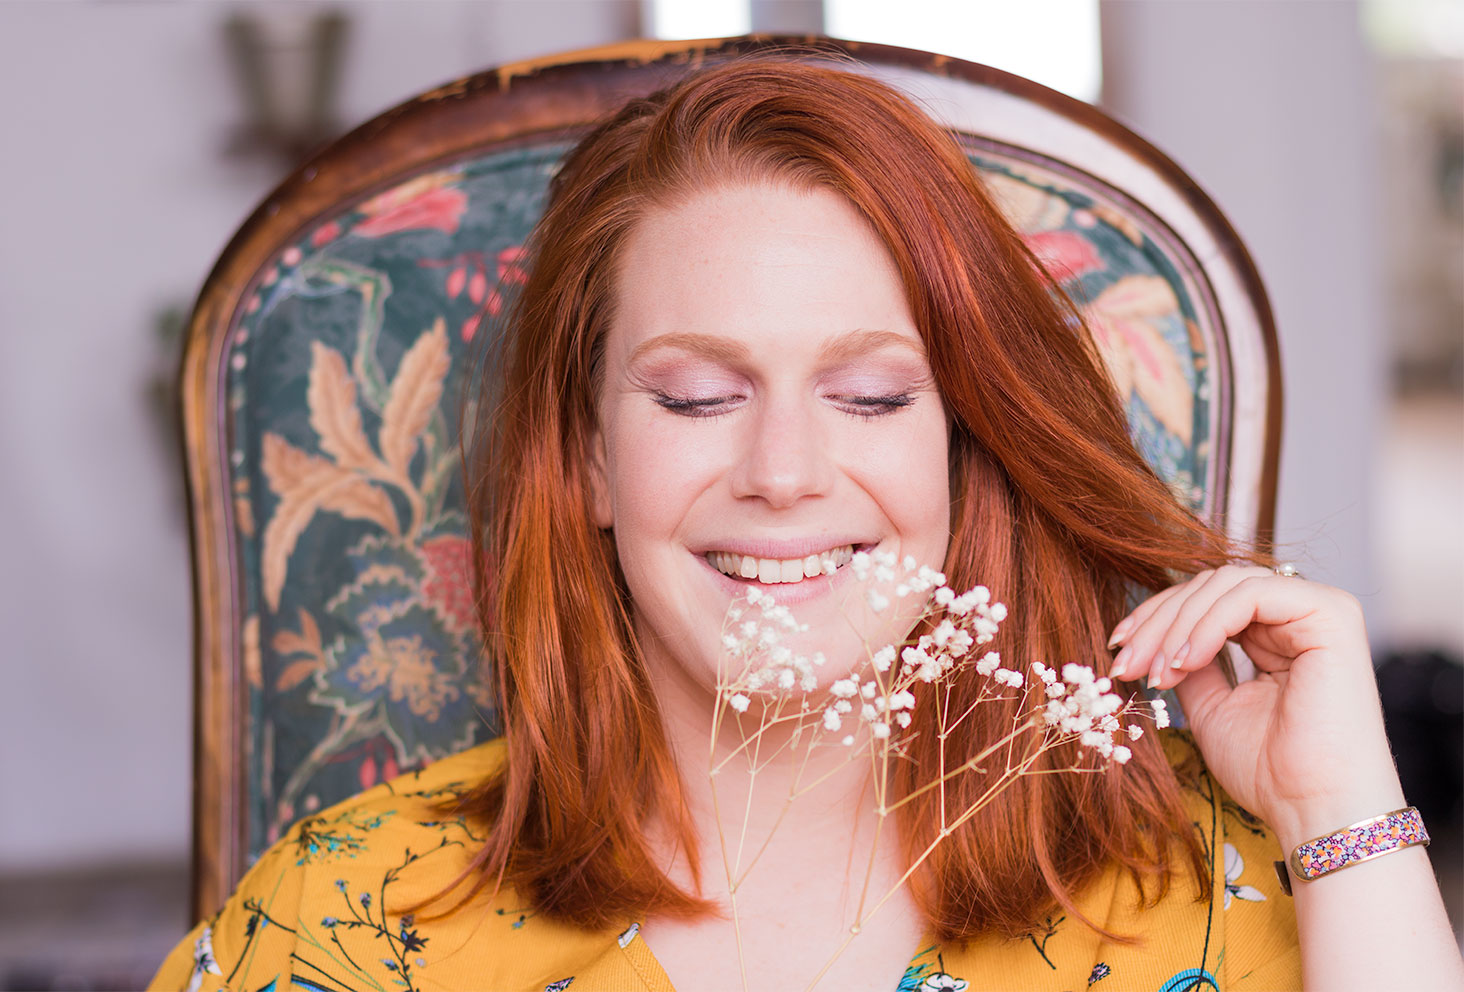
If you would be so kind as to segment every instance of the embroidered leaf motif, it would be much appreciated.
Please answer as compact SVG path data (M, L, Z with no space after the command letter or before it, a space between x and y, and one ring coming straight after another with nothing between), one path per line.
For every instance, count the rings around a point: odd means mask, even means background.
M1137 392L1158 421L1189 446L1192 436L1192 395L1178 355L1165 340L1154 322L1179 315L1179 303L1169 282L1156 275L1127 276L1105 289L1083 312L1121 398Z
M265 471L272 489L280 495L280 501L265 530L261 566L266 600L272 610L277 609L287 570L289 558L299 538L318 510L328 509L346 516L376 522L395 537L400 531L389 497L365 479L335 464L294 449L281 438L266 433ZM282 470L277 478L271 467ZM285 488L276 483L292 482Z
M281 692L290 690L301 683L324 665L325 661L318 627L312 615L301 607L299 613L301 633L285 630L278 631L270 643L274 651L283 656L304 654L308 657L296 659L285 666L276 679L276 689Z
M450 363L444 322L440 317L428 332L420 336L403 358L391 387L390 397L384 409L380 437L382 454L387 464L399 477L405 477L411 460L416 451L418 437L426 428L442 394L444 382Z
M377 459L365 436L356 399L356 388L340 353L317 342L312 342L312 362L307 393L311 425L320 438L321 449L328 454L343 468L368 468L376 463Z
M390 499L385 492L361 477L338 471L343 478L340 485L327 491L321 502L321 508L334 511L346 517L369 521L377 524L394 536L399 536L399 525Z

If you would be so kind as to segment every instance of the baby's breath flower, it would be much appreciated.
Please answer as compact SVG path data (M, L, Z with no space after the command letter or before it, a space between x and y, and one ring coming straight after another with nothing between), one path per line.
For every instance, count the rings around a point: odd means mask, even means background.
M1113 746L1111 756L1112 760L1119 764L1125 764L1132 758L1132 752L1128 747L1121 745Z
M830 732L837 732L841 727L842 721L839 713L834 707L829 707L824 711L823 724L824 728Z
M893 645L887 645L883 647L872 656L871 662L876 671L882 673L887 672L893 663L895 656L895 649Z
M940 622L932 633L931 638L934 644L939 647L944 647L951 638L956 632L955 626L948 618Z
M830 691L835 697L842 698L848 698L857 694L859 690L855 681L851 678L846 678L835 681L830 687Z
M910 724L912 720L911 713L904 711L894 714L894 718L901 728L907 728Z
M871 699L878 693L878 687L877 683L873 681L868 681L861 688L861 695L866 699Z
M944 608L948 608L955 599L955 594L953 590L943 584L935 590L934 599L938 606Z
M949 654L956 658L963 657L974 644L974 640L970 634L963 629L958 629L951 638L946 646Z
M1127 728L1127 732L1130 740L1135 741L1139 740L1143 734L1143 728L1137 724L1130 724Z
M871 732L873 737L877 739L887 739L890 735L890 727L888 723L882 722L876 722L872 725Z
M854 737L851 735L847 735L841 741L842 745L847 746L852 746L854 742Z
M874 612L879 613L886 609L891 601L877 590L872 589L867 592L868 605Z
M750 702L749 697L742 693L736 693L729 697L728 702L731 707L738 712L744 712L748 709Z
M986 653L976 664L976 670L979 675L984 676L989 676L999 668L1001 659L998 652L992 651Z
M1162 729L1170 726L1170 719L1167 709L1167 703L1162 699L1155 699L1150 701L1153 709L1155 722L1156 727Z

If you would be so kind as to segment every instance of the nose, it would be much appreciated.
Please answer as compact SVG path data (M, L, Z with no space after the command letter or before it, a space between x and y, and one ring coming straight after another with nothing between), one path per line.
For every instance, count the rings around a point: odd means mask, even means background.
M827 493L832 483L834 464L829 447L829 438L812 403L793 401L764 404L747 422L744 434L738 440L739 448L731 478L733 495L739 498L760 499L775 508L787 508L802 499Z

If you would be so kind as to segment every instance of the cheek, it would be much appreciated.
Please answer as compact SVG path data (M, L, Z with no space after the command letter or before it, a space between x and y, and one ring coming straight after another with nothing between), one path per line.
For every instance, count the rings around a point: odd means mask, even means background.
M913 430L893 434L888 443L873 447L864 464L866 487L875 495L899 536L903 551L934 568L942 567L949 539L950 519L950 500L948 434L944 415L940 411L921 412Z
M638 560L668 545L684 522L696 498L721 469L718 452L726 447L711 440L711 435L693 431L667 429L664 418L622 418L607 435L607 471L613 527L622 559Z

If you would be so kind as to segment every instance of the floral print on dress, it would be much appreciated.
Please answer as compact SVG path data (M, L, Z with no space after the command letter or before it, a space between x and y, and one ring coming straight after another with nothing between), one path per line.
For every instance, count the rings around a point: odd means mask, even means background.
M969 987L969 982L946 972L943 956L937 947L932 946L916 954L907 967L895 992L963 992Z
M563 989L572 981L572 992L674 991L633 922L587 933L535 911L521 893L509 890L449 913L413 908L424 898L452 887L486 839L481 827L452 811L456 803L500 766L507 748L495 741L382 784L348 802L306 817L262 857L227 904L180 943L153 982L153 989L198 992L328 989L338 992L407 992L426 988ZM1161 735L1218 884L1201 895L1187 878L1176 878L1164 899L1141 907L1124 889L1097 887L1080 898L1078 909L1119 933L1162 934L1164 940L1133 945L1098 942L1067 913L1048 917L1024 939L979 938L964 946L926 941L912 957L897 984L898 992L972 992L974 987L998 987L1007 992L1072 992L1119 974L1123 989L1201 992L1224 985L1227 992L1259 992L1300 986L1291 901L1272 897L1267 878L1249 879L1244 865L1266 864L1275 840L1252 818L1246 820L1203 770L1189 735L1166 731ZM1251 903L1245 912L1223 913L1222 892Z
M1224 846L1225 890L1224 895L1224 907L1227 911L1231 906L1233 898L1254 902L1266 901L1266 896L1252 885L1238 885L1238 881L1245 868L1244 859L1234 845L1227 842Z
M198 992L206 975L221 975L212 947L212 928L205 925L195 941L193 951L193 968L187 987L187 992Z

